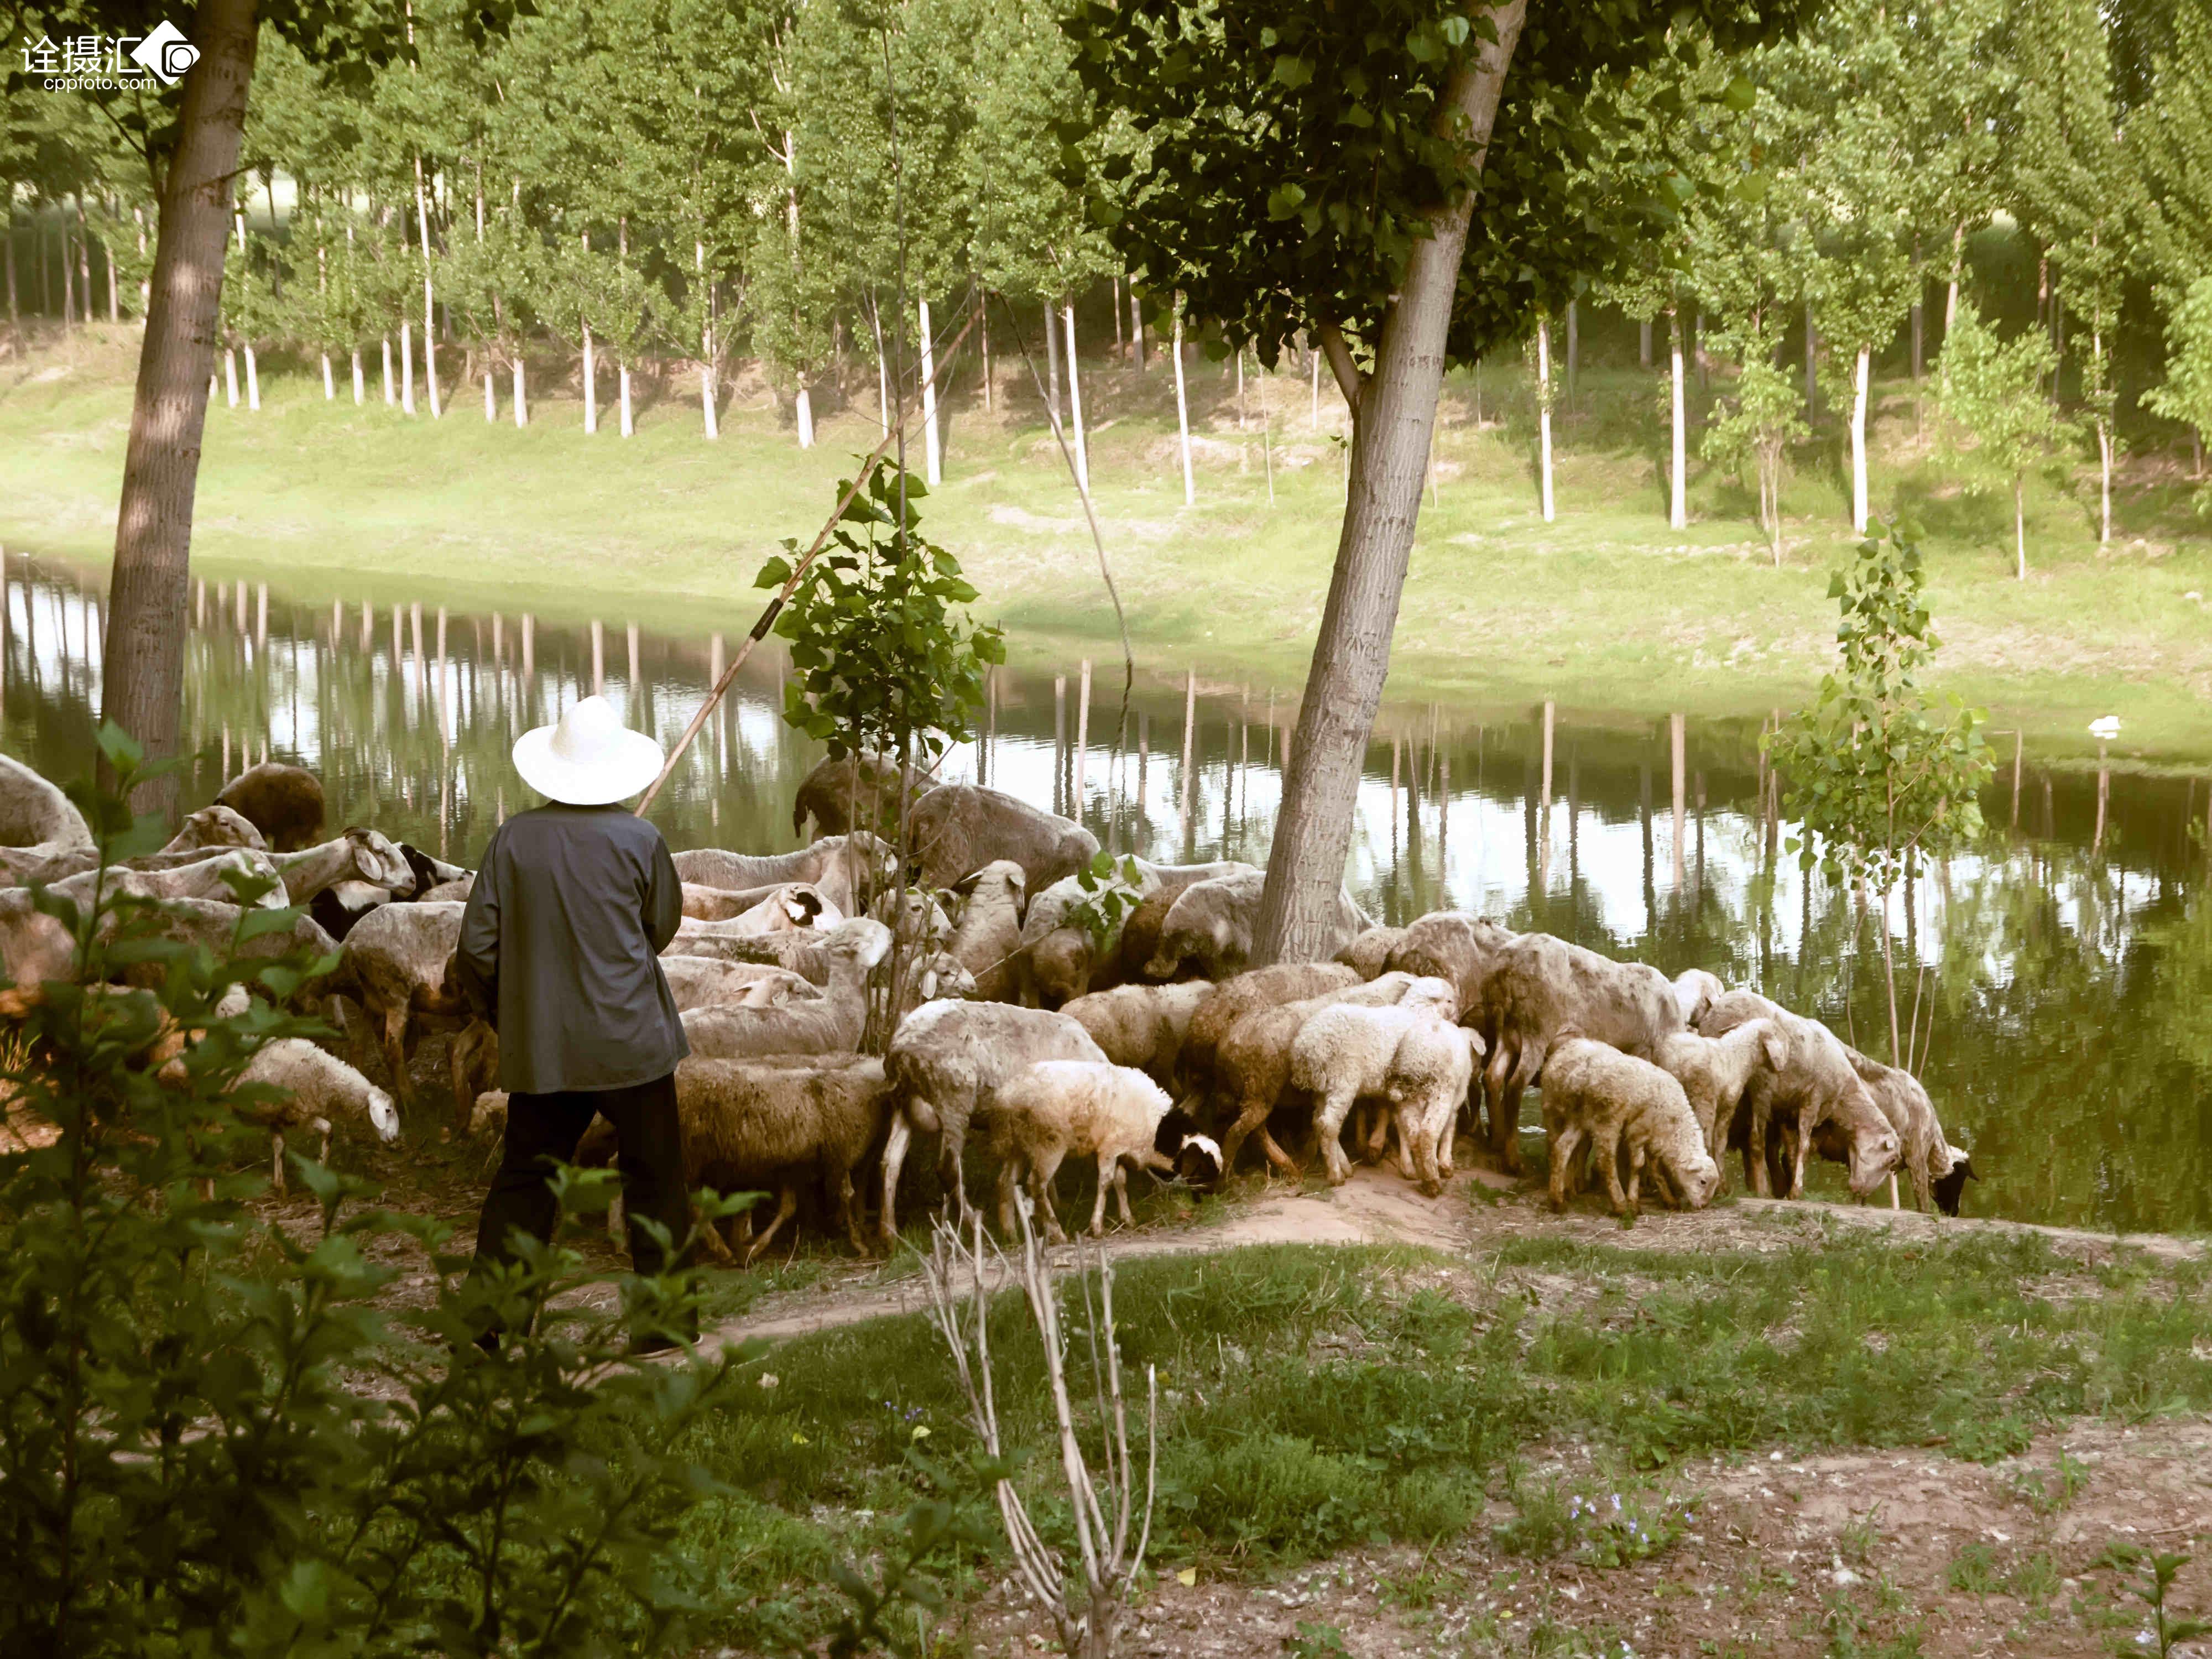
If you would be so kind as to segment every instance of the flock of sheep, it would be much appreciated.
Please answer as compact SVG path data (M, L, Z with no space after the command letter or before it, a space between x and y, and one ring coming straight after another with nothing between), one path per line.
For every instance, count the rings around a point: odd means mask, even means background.
M1692 1208L1710 1200L1735 1148L1755 1193L1800 1194L1812 1154L1846 1163L1854 1194L1908 1180L1917 1203L1953 1211L1970 1170L1916 1078L1856 1053L1823 1025L1697 969L1670 981L1655 969L1449 910L1395 928L1374 926L1340 893L1334 961L1247 969L1263 873L1243 864L1135 865L1138 902L1102 945L1080 910L1097 841L1079 825L988 787L908 782L903 805L913 855L902 903L896 854L874 830L898 818L897 778L878 762L827 762L800 787L793 823L822 833L802 851L765 856L704 848L676 854L686 918L662 959L692 1050L676 1076L690 1185L775 1194L773 1218L708 1244L758 1255L819 1184L855 1249L865 1248L857 1176L879 1185L878 1235L895 1238L901 1178L916 1137L932 1141L945 1200L967 1212L964 1157L972 1129L995 1158L1001 1223L1025 1181L1053 1237L1055 1173L1070 1157L1096 1164L1095 1232L1135 1166L1210 1185L1255 1140L1271 1166L1295 1168L1294 1148L1340 1183L1356 1158L1384 1158L1432 1194L1451 1173L1459 1134L1476 1133L1502 1170L1519 1170L1521 1094L1540 1081L1553 1203L1594 1178L1625 1215L1644 1191ZM264 903L304 905L307 915L254 946L335 953L338 969L308 991L337 1015L345 1059L296 1042L257 1059L252 1079L292 1086L291 1102L257 1109L280 1136L349 1115L396 1136L392 1098L365 1072L374 1048L401 1097L417 1043L444 1030L457 1129L497 1123L496 1037L471 1014L450 967L471 874L363 828L322 841L320 786L301 769L264 763L237 778L165 848L118 874L129 890L158 900L173 935L227 943L238 916L225 873L252 870L276 881ZM45 779L0 759L0 910L1 1013L69 971L68 938L28 903L32 879L66 890L94 861L82 821ZM586 1137L580 1162L613 1155L604 1123Z

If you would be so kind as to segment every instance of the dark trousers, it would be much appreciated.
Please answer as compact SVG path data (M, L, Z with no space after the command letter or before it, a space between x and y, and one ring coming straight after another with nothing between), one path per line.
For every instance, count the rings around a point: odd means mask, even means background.
M661 1223L679 1249L690 1224L673 1073L645 1083L611 1091L511 1094L501 1162L483 1205L477 1240L477 1261L486 1265L515 1259L510 1237L517 1231L545 1240L555 1224L557 1204L549 1182L557 1164L570 1159L595 1114L605 1116L616 1132L633 1265L640 1273L658 1273L666 1266L663 1252L640 1225L647 1218Z

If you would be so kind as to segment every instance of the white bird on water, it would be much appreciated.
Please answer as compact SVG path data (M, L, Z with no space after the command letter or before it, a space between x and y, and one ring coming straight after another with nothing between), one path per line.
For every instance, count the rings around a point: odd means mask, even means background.
M2089 732L2101 742L2109 741L2118 737L2121 728L2121 721L2117 715L2107 714L2093 720L2088 726Z

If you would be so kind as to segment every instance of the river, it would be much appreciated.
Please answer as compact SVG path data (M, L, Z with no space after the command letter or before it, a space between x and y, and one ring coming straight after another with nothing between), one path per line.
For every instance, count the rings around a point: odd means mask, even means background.
M2038 753L1997 732L2001 764L1984 803L1988 843L1901 886L1889 915L1901 1024L1917 1020L1922 1073L1952 1139L1974 1153L1968 1212L2077 1225L2186 1231L2212 1230L2212 904L2207 904L2207 786L2140 755L2114 770ZM1507 709L1387 702L1364 770L1348 879L1381 921L1454 905L1676 972L1695 965L1761 990L1887 1058L1890 1024L1875 912L1798 866L1759 746L1763 719L1623 718L1564 693L1558 707ZM189 805L203 805L228 775L264 755L307 765L324 778L332 826L362 822L468 863L502 815L530 802L507 758L514 737L596 688L667 743L679 735L751 617L702 617L692 635L643 631L617 617L586 626L293 589L272 580L196 582L186 673ZM948 756L941 776L982 781L1081 817L1109 845L1165 860L1266 857L1296 688L1220 683L1187 665L1140 673L1124 720L1119 652L1100 647L1086 711L1080 666L997 673L983 735ZM58 780L88 770L100 681L101 589L89 572L8 556L0 746ZM763 650L747 666L653 812L672 846L775 850L799 844L789 817L793 787L822 752L781 720L781 655Z

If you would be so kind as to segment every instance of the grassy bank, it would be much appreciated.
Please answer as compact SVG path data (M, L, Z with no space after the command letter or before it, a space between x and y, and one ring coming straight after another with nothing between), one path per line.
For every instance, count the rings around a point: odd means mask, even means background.
M644 410L635 439L583 434L573 388L543 384L528 429L483 419L480 385L454 389L441 423L370 407L323 402L319 379L270 368L262 413L212 410L198 497L194 562L208 575L263 574L303 598L405 596L561 615L617 614L678 633L744 627L755 611L750 577L779 538L817 528L837 471L876 440L872 401L825 415L819 447L804 453L760 390L740 395L711 446L679 379ZM1789 548L1774 569L1735 480L1697 471L1690 530L1666 528L1656 380L1634 369L1587 370L1562 428L1556 523L1535 511L1526 378L1516 368L1454 377L1396 640L1392 696L1506 708L1543 697L1594 710L1745 714L1800 702L1826 665L1833 621L1826 569L1848 538L1837 444L1808 445L1784 500ZM2118 711L2129 721L2122 747L2181 757L2211 753L2212 643L2201 595L2212 589L2212 551L2173 467L2142 459L2119 493L2119 538L2099 552L2082 488L2039 483L2030 500L2031 580L2010 580L2008 503L1956 494L1917 436L1908 387L1885 386L1874 475L1876 507L1908 507L1929 527L1944 684L2045 738L2075 739L2093 715ZM1170 373L1151 370L1085 366L1097 504L1144 672L1178 678L1185 666L1296 690L1326 590L1343 491L1334 395L1291 374L1247 384L1241 434L1236 386L1211 363L1193 371L1198 503L1182 504ZM1080 511L1033 393L1001 387L994 412L981 411L966 366L951 406L947 478L928 507L930 531L959 552L1022 656L1100 655L1113 622ZM94 331L7 366L0 385L0 540L11 550L97 562L107 557L126 432L134 337Z
M1116 1274L1124 1363L1158 1365L1164 1395L1155 1571L1262 1583L1348 1551L1405 1544L1434 1553L1474 1539L1496 1557L1608 1569L1656 1559L1665 1577L1711 1577L1694 1539L1703 1498L1672 1475L1688 1459L1804 1458L1842 1448L1907 1449L1966 1468L2015 1459L2052 1427L2092 1414L2129 1421L2212 1407L2212 1308L2200 1267L2114 1255L2099 1265L2060 1255L2040 1237L1985 1236L1921 1246L1845 1230L1810 1237L1778 1229L1770 1248L1680 1255L1529 1237L1467 1258L1392 1249L1259 1248L1212 1258L1127 1263ZM684 1541L723 1638L754 1650L810 1643L836 1602L820 1584L833 1564L886 1547L911 1504L957 1484L970 1439L939 1338L918 1317L879 1320L787 1343L753 1363L757 1375L701 1449L734 1488L692 1516ZM999 1401L1025 1484L1048 1489L1052 1463L1035 1339L1011 1298L999 1306ZM990 1553L963 1555L950 1571L965 1601L1003 1571ZM1539 1468L1561 1446L1577 1449L1569 1473Z

